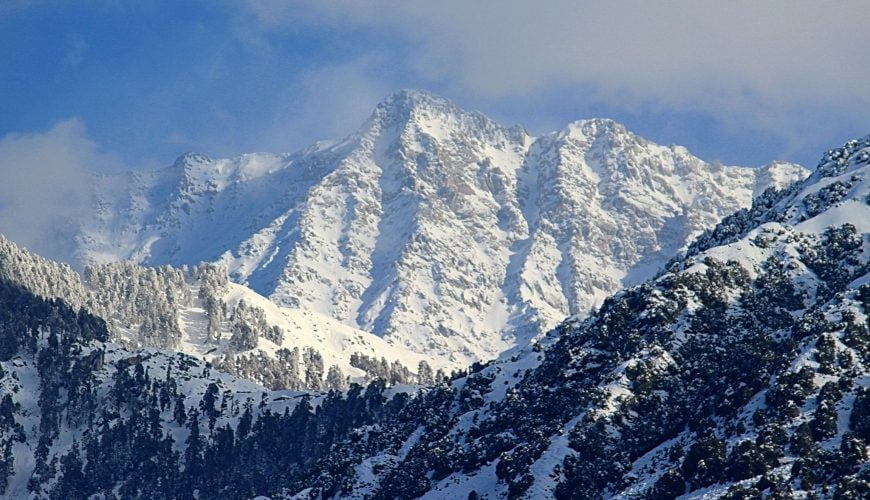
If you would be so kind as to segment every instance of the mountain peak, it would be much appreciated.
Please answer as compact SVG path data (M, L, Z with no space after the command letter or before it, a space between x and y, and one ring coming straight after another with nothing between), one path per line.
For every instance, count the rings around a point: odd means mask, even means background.
M190 152L185 152L176 158L173 164L173 167L181 169L185 169L191 166L201 164L208 163L212 161L210 157L202 153Z
M569 123L565 128L561 135L568 137L576 137L580 136L591 139L614 135L621 135L629 133L624 125L608 118L593 118L580 120Z
M448 99L426 91L411 89L402 89L391 94L378 104L373 114L373 118L391 119L405 121L411 119L414 115L433 112L440 114L463 114L462 110Z
M379 103L361 130L361 134L372 132L378 134L385 129L398 129L402 130L410 128L422 131L429 136L442 138L467 135L471 135L491 141L509 141L521 143L525 140L525 130L517 127L505 128L482 113L474 111L466 111L448 99L423 90L404 89L394 92Z
M390 94L381 102L379 106L392 107L402 107L407 108L435 106L453 106L453 103L448 99L425 90L415 89L400 89Z

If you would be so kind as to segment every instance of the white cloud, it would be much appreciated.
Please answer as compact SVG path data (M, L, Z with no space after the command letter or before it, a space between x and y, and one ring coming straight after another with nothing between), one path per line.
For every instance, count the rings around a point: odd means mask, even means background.
M377 1L291 2L272 0L250 0L248 4L263 30L360 30L396 36L407 42L399 52L402 63L425 81L451 82L455 95L488 99L509 97L568 88L591 89L597 99L628 109L647 105L667 110L706 113L733 127L751 127L799 140L805 132L825 133L825 125L801 123L810 116L848 121L855 129L867 123L870 95L866 90L870 77L870 31L866 27L868 8L865 1L818 2L814 1L639 1L583 2L564 0L541 2L506 0L418 2Z
M96 144L88 138L81 120L71 119L56 124L45 132L8 134L0 139L0 231L12 240L48 257L55 258L68 258L76 228L71 224L86 209L88 200L88 175L90 171L120 168L120 162L114 156L100 152Z
M509 0L475 1L449 0L438 2L350 1L305 3L311 10L301 10L297 2L251 0L251 6L265 27L281 22L339 27L356 26L395 30L420 44L418 70L434 75L455 77L470 89L491 93L511 93L564 82L601 83L620 90L652 92L678 101L689 88L695 97L712 88L778 94L782 86L817 96L835 97L840 92L856 94L863 90L870 71L865 65L870 36L866 28L867 3L861 1L828 3L800 1L734 2L703 1L665 2L591 2L563 1L537 2Z

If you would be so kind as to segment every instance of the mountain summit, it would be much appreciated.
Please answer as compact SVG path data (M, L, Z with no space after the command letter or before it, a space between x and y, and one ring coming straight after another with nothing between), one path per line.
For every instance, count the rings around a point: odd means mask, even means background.
M677 251L724 216L749 205L753 197L769 187L781 187L808 174L803 167L779 162L757 169L706 163L679 146L664 147L647 141L610 120L580 120L560 131L533 138L521 127L505 128L482 114L464 111L448 100L421 91L399 91L380 103L359 131L340 141L317 144L295 154L249 154L227 160L189 154L163 170L99 176L95 183L93 217L82 223L77 260L88 263L130 258L144 264L192 265L205 260L225 263L233 281L248 286L281 305L311 310L381 336L394 345L460 362L489 359L523 339L538 335L569 315L582 316L616 290L651 277Z

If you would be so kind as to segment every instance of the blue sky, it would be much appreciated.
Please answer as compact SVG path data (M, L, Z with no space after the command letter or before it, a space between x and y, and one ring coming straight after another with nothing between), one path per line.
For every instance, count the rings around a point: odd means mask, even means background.
M0 175L28 162L26 147L53 140L62 143L78 165L96 169L142 168L168 164L185 150L219 156L255 151L293 151L319 139L336 138L354 130L385 95L399 88L425 88L508 124L521 123L535 133L557 129L578 118L610 117L655 142L682 144L704 159L756 166L778 158L813 165L822 151L852 137L870 133L870 32L865 25L870 9L866 2L724 2L588 2L446 1L442 2L177 1L114 2L106 0L7 0L0 5Z

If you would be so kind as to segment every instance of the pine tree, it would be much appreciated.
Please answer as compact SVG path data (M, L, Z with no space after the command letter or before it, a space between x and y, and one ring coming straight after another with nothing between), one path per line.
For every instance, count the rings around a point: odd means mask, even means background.
M88 495L88 485L82 471L83 465L79 455L79 449L78 444L74 441L69 452L61 459L60 478L55 488L52 497L63 499L70 498L86 498Z
M347 389L347 380L344 374L338 365L331 365L326 377L325 386L328 389L343 390Z
M417 380L419 384L427 385L431 385L435 382L433 373L432 369L426 360L421 360L418 365L417 374Z
M184 452L184 475L186 479L188 491L192 492L198 484L204 470L203 455L203 442L200 436L199 423L199 413L195 408L190 411L188 418L189 426L188 424L189 434L186 443L186 448Z
M14 471L14 457L12 453L12 443L9 439L0 441L0 497L4 494L8 486L9 480Z
M314 389L320 389L322 385L324 368L323 363L323 358L319 352L312 348L305 348L303 355L303 360L305 368L305 377L304 381L307 388Z

